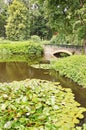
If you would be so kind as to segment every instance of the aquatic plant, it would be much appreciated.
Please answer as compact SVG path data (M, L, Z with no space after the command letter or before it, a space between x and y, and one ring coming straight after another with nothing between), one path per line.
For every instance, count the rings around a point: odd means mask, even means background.
M83 118L83 114L82 114L86 109L81 107L80 108L80 104L74 100L74 96L70 88L62 88L58 82L54 82L54 83L47 81L43 80L39 80L33 79L32 80L28 79L25 81L21 81L19 82L15 81L11 83L5 83L1 84L0 82L0 130L9 130L7 129L14 130L71 130L75 130L75 125L79 123L79 119L81 119Z

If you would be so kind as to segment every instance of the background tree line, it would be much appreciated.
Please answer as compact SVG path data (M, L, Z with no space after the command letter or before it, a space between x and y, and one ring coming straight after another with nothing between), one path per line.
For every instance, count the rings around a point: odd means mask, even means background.
M41 39L50 39L52 35L52 31L50 26L47 25L48 21L48 20L44 18L44 12L42 6L42 5L37 2L27 0L7 0L3 1L1 0L0 3L1 7L0 8L0 37L8 38L10 40L25 40L29 39L31 35L36 35L40 36Z
M22 40L27 39L32 35L37 35L41 37L41 39L49 39L51 38L53 34L55 34L57 39L60 37L60 39L63 39L67 42L65 43L78 44L86 43L86 1L84 0L6 0L4 1L0 0L0 36L5 37L6 37L11 40Z

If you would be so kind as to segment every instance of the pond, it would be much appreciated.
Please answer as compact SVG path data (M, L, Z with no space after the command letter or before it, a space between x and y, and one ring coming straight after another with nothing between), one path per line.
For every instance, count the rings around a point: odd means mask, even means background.
M48 74L51 72L47 69L35 68L27 64L29 63L25 62L0 62L0 82L11 82L16 80L17 81L24 80L28 78L31 79L33 78L38 79L48 80L52 81L56 81L56 78Z
M32 63L28 58L23 56L24 57L20 56L15 56L8 58L7 56L6 59L1 59L0 64L0 81L1 83L6 82L18 81L28 79L28 78L30 79L34 79L32 78L37 79L48 80L53 82L55 81L60 82L61 86L66 88L67 87L71 88L74 94L75 94L75 98L82 106L86 107L86 89L83 88L74 83L70 80L66 78L61 76L56 72L52 70L40 68L40 64L38 64L38 68L36 68L32 66L31 67Z
M55 72L51 75L54 75L56 79L58 79L58 80L60 83L62 87L67 88L71 88L73 93L74 93L75 97L75 100L79 102L81 105L81 106L86 107L86 88L82 88L82 86L80 86L75 83L71 80L62 76L60 76L58 72ZM56 78L56 77L57 77L58 78Z
M60 82L61 86L67 88L71 88L75 96L75 100L79 102L80 103L82 107L86 107L86 89L83 88L79 86L72 81L66 78L59 75L58 72L57 72L53 70L49 70L48 68L50 61L46 59L47 60L43 59L39 59L41 58L37 59L33 58L29 59L28 56L20 55L15 55L10 57L6 55L7 56L0 57L0 83L8 82L7 83L14 81L19 81L29 79L37 79L46 80L54 82L57 81L55 82ZM80 121L82 122L80 124L82 125L84 121L85 124L86 117L86 113L84 113L84 119ZM44 68L43 66L46 62L46 66Z

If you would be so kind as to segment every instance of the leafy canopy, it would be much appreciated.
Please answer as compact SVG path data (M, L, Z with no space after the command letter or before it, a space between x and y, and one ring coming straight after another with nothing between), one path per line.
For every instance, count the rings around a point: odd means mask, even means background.
M78 41L86 38L86 0L42 0L44 1L40 0L39 0L43 5L45 13L45 16L48 20L49 18L49 24L52 28L53 30L58 32L61 33L66 34L68 36L70 34L72 35L70 35L73 41L76 39L78 40Z

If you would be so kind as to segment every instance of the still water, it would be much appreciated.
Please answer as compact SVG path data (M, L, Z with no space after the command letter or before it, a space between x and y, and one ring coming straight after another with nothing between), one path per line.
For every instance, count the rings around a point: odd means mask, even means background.
M55 72L52 70L37 68L31 67L30 64L29 66L27 62L0 62L0 81L1 83L6 82L18 81L28 79L26 78L32 79L32 78L45 80L54 81L60 82L61 86L67 88L67 87L72 89L73 93L75 94L75 98L82 106L86 107L86 89L81 87L74 83L70 80L66 78L61 76L56 72Z
M39 68L38 69L30 66L29 67L28 63L24 62L1 62L0 65L0 82L11 82L16 80L17 81L24 80L28 78L33 79L31 78L40 79L54 81L56 81L56 78L48 74L51 72L47 69L47 70Z

